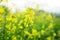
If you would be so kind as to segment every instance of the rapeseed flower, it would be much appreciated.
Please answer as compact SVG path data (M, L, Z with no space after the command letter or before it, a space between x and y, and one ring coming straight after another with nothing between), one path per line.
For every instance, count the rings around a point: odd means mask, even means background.
M27 29L29 25L28 24L28 23L24 22L24 25Z
M4 20L3 19L2 15L0 15L0 21Z
M3 7L1 5L0 10L0 14L4 13L5 11Z
M5 27L9 30L11 30L11 24L6 24L6 26Z
M30 33L29 32L25 30L24 32L26 35L30 35Z
M32 35L35 35L33 36L38 35L38 33L36 29L32 29Z
M27 29L28 25L28 24L26 24L25 26Z
M47 37L47 40L52 40L51 37Z
M30 20L30 24L32 27L33 23L33 20Z
M15 23L17 22L17 18L12 18L12 22L16 22Z
M23 22L23 20L20 20L18 25L21 25Z
M7 22L8 21L12 21L12 14L7 16L6 17Z
M32 40L33 37L31 33L28 38L31 38Z
M30 15L25 15L25 18L28 19L30 18Z
M51 14L48 14L47 19L48 20L52 20L52 18Z
M21 29L23 29L23 26L19 25L21 26L17 26Z
M28 21L26 17L24 20L24 22L27 22Z
M16 26L13 26L11 30L13 33L15 32L16 28Z
M46 32L42 29L41 32L42 35Z
M27 8L25 12L27 15L34 16L35 13L33 9L29 8Z
M12 40L17 40L16 36L12 36Z
M54 23L50 23L48 27L49 28L53 28L54 27Z

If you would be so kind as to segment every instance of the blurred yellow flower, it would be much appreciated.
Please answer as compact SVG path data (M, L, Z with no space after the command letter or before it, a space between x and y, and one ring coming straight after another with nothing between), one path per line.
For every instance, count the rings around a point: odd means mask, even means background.
M16 22L15 23L17 22L17 18L12 18L12 22Z
M12 15L8 15L7 17L6 15L6 20L11 21L12 19Z
M30 24L32 27L33 23L33 20L30 20Z
M11 25L9 24L8 23L5 27L9 30L11 30Z
M20 25L19 28L22 29L23 29L23 26Z
M8 0L2 0L2 2L8 2Z
M5 11L3 7L0 7L0 14L4 13Z
M4 19L3 18L1 14L0 17L0 21Z
M31 17L32 15L33 17L35 13L32 9L30 12Z
M52 20L52 18L51 14L48 14L47 16L47 20Z
M28 38L31 38L32 40L33 37L31 33Z
M27 18L26 19L25 17L24 22L27 22Z
M30 15L25 15L25 18L28 19L30 18Z
M16 26L13 26L11 30L14 31L16 30Z
M19 17L20 17L20 13L17 13L16 16Z
M35 13L33 9L29 8L27 8L25 12L27 15L33 16Z
M48 27L49 28L53 28L54 27L54 23L50 23Z
M30 35L30 33L29 32L25 30L24 32L26 35Z
M41 34L44 34L46 32L43 30L41 30Z
M27 29L28 27L28 23L24 23L24 25Z
M54 31L53 36L56 36L56 33Z
M17 40L16 36L12 36L12 40Z
M25 26L27 29L28 25L28 24L26 24Z
M20 20L18 25L21 25L23 22L23 20Z
M47 37L47 40L52 40L51 37Z
M38 33L36 29L32 29L32 35L38 35Z

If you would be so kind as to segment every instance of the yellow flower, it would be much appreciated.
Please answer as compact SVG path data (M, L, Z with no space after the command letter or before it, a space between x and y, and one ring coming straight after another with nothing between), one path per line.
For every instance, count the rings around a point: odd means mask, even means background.
M23 20L20 20L18 25L21 25L23 22Z
M26 35L30 35L30 33L29 32L25 30L24 32Z
M30 21L31 27L33 25L33 21L31 19Z
M27 8L25 12L27 15L33 16L35 13L33 9L29 8Z
M19 28L22 29L23 29L23 26L20 25Z
M26 19L25 17L24 22L27 22L27 18Z
M27 29L28 25L27 22L26 24L25 22L24 25Z
M53 28L54 26L53 22L52 24L51 22L48 27L49 28Z
M8 15L7 17L6 15L6 20L11 21L12 19L12 15Z
M32 35L38 35L38 33L36 29L32 29Z
M43 30L41 30L41 34L44 34L46 32Z
M32 17L35 13L32 9L30 12L30 13Z
M27 8L25 12L27 14L30 12L31 8Z
M15 31L16 30L16 26L12 26L14 27L10 30Z
M17 22L17 18L12 18L12 22L16 22L15 23Z
M0 21L3 20L2 15L0 15Z
M31 33L28 38L31 38L32 40L33 37Z
M28 24L26 24L25 26L27 29L28 25Z
M16 16L19 17L20 17L20 13L17 13Z
M4 8L2 7L0 7L0 12L1 14L5 12Z
M51 20L52 18L51 14L48 14L47 19L47 20Z
M51 37L47 37L47 40L52 40Z
M11 25L9 24L8 23L5 27L9 30L11 30Z
M8 2L8 0L2 0L2 2Z
M30 18L30 15L25 15L25 18L28 19Z
M54 31L53 36L56 36L56 33Z
M16 36L12 36L12 40L17 40Z

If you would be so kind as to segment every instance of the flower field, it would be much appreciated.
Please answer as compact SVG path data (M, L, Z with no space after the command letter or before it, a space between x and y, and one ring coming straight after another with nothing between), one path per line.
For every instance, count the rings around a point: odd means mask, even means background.
M16 12L14 13L10 10L4 6L1 6L0 4L0 40L60 40L60 21L59 23L60 18L56 17L56 16L51 14L48 12L41 12L38 10L37 9L35 10L31 8L25 8L27 9L23 12Z

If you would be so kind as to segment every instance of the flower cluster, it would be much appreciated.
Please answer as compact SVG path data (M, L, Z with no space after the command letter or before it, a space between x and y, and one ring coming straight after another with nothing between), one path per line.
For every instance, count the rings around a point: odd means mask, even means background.
M46 12L42 12L36 11L31 8L27 8L26 11L25 11L21 13L16 12L15 14L12 14L11 10L9 13L9 10L5 10L7 9L2 6L0 8L0 40L55 40L56 35L57 35L54 29L55 27L55 25L54 20L52 15Z

